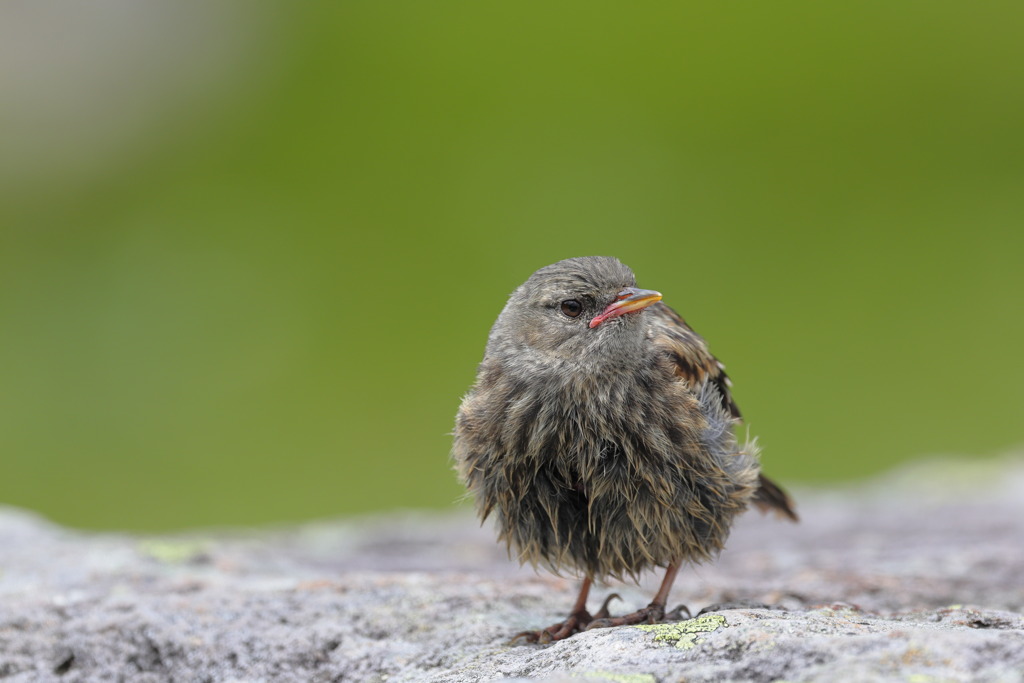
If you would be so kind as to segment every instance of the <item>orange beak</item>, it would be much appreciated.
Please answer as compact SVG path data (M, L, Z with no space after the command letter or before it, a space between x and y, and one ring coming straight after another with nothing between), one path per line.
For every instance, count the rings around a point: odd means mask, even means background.
M608 306L590 321L589 326L592 330L605 321L632 312L639 311L661 300L663 296L657 291L632 288L626 288L619 292L615 301Z

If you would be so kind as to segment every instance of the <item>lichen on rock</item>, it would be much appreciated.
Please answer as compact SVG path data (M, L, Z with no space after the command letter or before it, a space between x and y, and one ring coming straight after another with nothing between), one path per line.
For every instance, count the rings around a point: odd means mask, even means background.
M725 617L719 614L707 614L679 622L648 625L637 625L633 627L654 634L654 642L674 643L677 649L691 649L705 640L698 635L712 632L720 628L728 626Z

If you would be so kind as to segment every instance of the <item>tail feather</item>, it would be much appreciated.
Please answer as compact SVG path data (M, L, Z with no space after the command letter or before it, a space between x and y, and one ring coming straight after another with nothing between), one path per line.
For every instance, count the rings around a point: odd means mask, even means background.
M754 495L753 502L764 512L772 511L795 522L800 521L794 509L794 505L790 497L781 487L760 473L759 478L759 488Z

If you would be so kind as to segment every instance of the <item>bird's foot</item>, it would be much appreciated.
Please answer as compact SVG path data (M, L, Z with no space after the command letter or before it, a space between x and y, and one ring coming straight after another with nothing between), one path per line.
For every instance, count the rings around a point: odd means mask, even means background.
M664 605L652 603L646 607L629 614L618 617L611 617L595 618L587 625L586 630L644 623L649 624L653 624L662 620L665 615L665 610Z
M564 639L585 629L587 625L593 621L593 617L585 610L572 613L563 621L537 631L522 631L511 638L510 645L521 639L528 643L545 644Z
M606 598L597 612L592 615L584 609L571 614L563 621L538 631L524 631L517 634L511 639L510 644L522 639L528 643L546 644L566 638L576 633L588 629L589 625L595 621L609 618L608 606L613 599L621 599L618 594L613 593Z

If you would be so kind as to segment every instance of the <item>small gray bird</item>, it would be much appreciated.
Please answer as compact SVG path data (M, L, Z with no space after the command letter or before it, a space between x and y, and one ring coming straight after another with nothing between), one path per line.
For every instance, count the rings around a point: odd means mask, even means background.
M612 257L571 258L540 269L514 292L492 328L475 384L464 398L456 419L453 454L457 471L473 497L482 520L494 513L500 537L520 561L582 576L582 588L567 619L543 630L518 634L533 642L551 642L585 629L657 621L664 617L669 591L682 563L707 561L722 549L734 517L752 503L797 519L787 494L761 474L755 443L738 444L734 431L741 418L722 365L710 353L705 342L652 290L637 289L633 271ZM608 616L608 599L593 616L585 607L593 580L631 577L651 567L666 567L664 582L648 607L615 619Z

